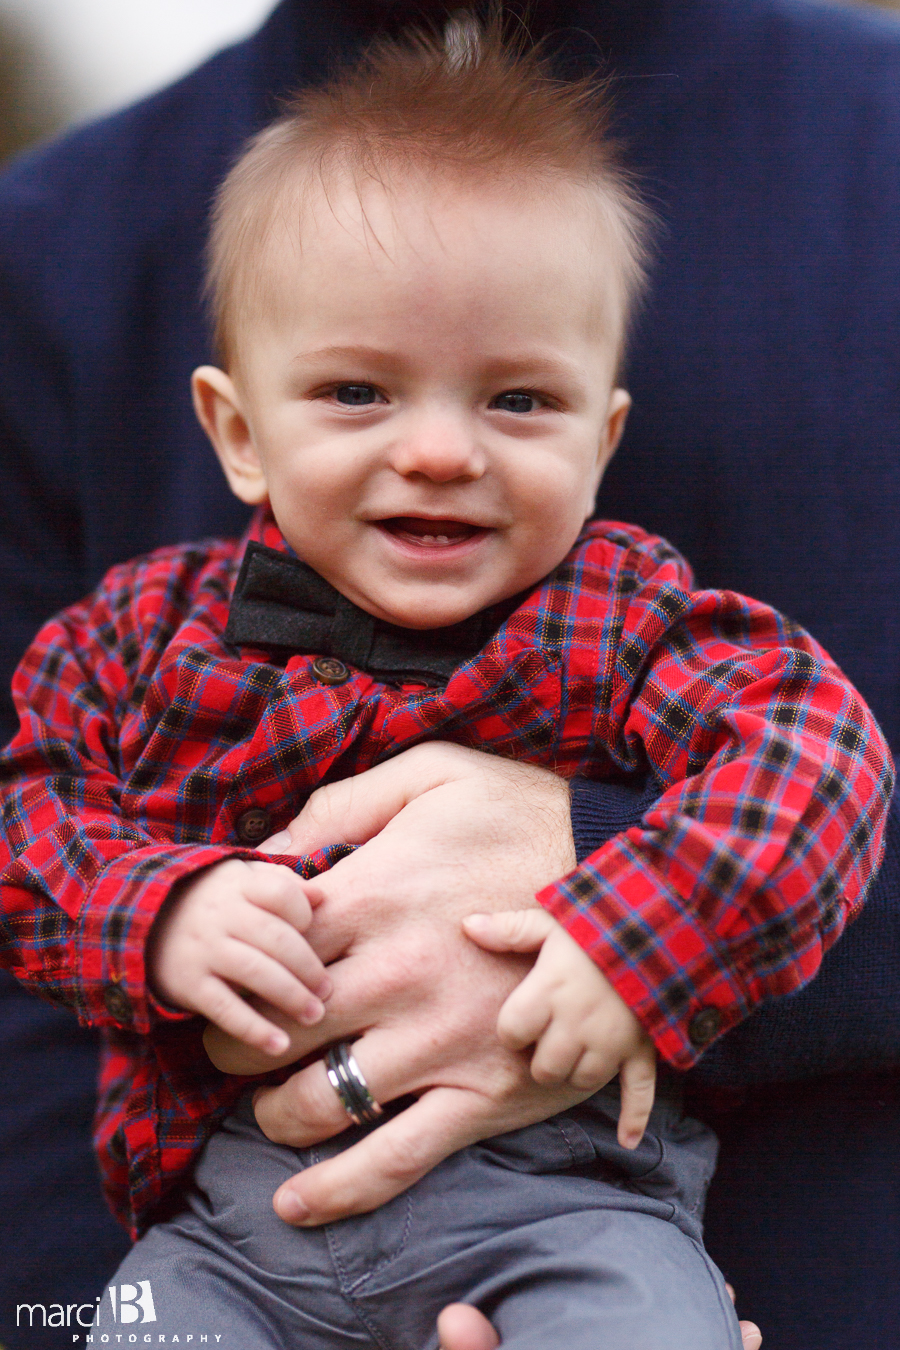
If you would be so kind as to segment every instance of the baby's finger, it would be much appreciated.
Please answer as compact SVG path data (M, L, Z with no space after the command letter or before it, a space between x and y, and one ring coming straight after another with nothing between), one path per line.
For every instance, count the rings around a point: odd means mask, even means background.
M233 986L257 995L303 1025L314 1025L324 1017L324 1003L285 967L280 959L272 957L258 947L230 936L220 944L211 958L212 973Z
M619 1073L621 1103L617 1134L618 1141L625 1148L636 1148L642 1139L654 1103L656 1076L656 1054L651 1042L646 1042L637 1052L622 1063Z
M274 1056L286 1051L290 1040L285 1032L263 1017L223 981L212 975L207 975L200 980L195 989L193 1004L194 1009L227 1034L247 1045Z
M597 1091L608 1083L616 1073L618 1066L610 1063L610 1056L593 1049L584 1051L568 1078L568 1082L579 1090L593 1092Z
M243 890L248 900L261 909L280 916L298 931L303 932L309 926L312 916L312 908L305 881L284 864L271 863L258 860L250 860L245 864L248 874Z
M332 982L323 963L308 942L288 923L277 915L267 913L250 904L234 914L228 932L228 937L264 954L292 975L319 999L327 998L332 991ZM218 974L225 974L224 970L216 967ZM271 1002L281 1006L277 999L271 998ZM293 1008L284 1010L293 1013Z
M498 1016L497 1029L498 1040L508 1049L520 1050L536 1042L545 1030L551 1018L550 1005L529 974L505 1001Z
M555 1021L551 1022L538 1041L531 1063L531 1075L535 1082L544 1085L557 1084L569 1080L579 1062L583 1048L580 1040L567 1033Z
M463 928L469 938L484 949L499 952L515 952L524 953L538 950L548 935L556 925L556 921L543 909L533 908L524 910L499 911L495 913L470 915L461 921Z

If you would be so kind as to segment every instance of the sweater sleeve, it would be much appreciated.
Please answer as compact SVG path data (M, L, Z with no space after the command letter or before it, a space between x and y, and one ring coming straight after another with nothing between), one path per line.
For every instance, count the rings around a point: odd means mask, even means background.
M542 891L538 898L595 960L648 1030L663 1057L678 1069L691 1066L709 1044L764 1002L797 989L811 979L828 949L858 907L881 858L883 831L893 784L893 767L883 736L858 694L810 636L764 605L728 592L689 592L671 580L671 569L650 573L642 560L639 581L624 587L614 652L607 653L593 733L623 771L652 771L660 794L641 821L591 853L569 876Z

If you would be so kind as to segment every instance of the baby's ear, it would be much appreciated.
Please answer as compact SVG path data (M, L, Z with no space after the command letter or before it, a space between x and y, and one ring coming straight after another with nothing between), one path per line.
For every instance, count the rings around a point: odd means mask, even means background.
M202 366L194 371L191 381L194 407L197 417L212 443L231 489L240 500L252 505L266 501L267 485L263 467L254 444L249 425L243 411L240 397L233 381L224 371L212 366Z
M601 450L601 472L604 471L616 450L623 434L627 417L632 405L631 395L623 388L615 387L611 393L607 414L605 443Z

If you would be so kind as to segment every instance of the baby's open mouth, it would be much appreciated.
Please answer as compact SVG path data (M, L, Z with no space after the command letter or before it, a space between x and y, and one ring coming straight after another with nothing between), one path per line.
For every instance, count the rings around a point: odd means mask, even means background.
M447 548L467 541L485 532L483 528L464 521L449 519L432 519L404 516L386 519L379 522L380 526L388 532L404 542L426 548Z

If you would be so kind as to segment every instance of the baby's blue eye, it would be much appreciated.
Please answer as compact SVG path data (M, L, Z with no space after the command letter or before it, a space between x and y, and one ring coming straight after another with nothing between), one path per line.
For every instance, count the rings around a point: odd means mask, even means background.
M507 391L495 397L492 401L491 406L501 410L519 414L529 413L533 411L539 406L537 398L532 394L522 391Z
M373 386L365 384L345 384L338 387L335 391L335 397L337 401L349 406L364 406L377 401L377 393Z

